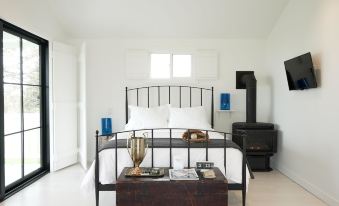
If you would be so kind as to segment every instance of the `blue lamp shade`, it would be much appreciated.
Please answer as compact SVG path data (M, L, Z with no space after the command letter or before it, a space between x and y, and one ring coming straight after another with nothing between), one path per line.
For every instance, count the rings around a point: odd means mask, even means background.
M112 133L112 118L101 118L102 134L103 135L107 135Z
M230 110L230 93L221 93L220 100L220 110Z

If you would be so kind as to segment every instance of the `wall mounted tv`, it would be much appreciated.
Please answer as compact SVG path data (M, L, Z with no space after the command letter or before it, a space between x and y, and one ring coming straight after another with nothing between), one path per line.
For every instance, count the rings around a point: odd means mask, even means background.
M289 88L289 90L302 90L306 89L315 88L317 87L317 83L312 60L311 53L307 53L302 55L286 61L284 62Z

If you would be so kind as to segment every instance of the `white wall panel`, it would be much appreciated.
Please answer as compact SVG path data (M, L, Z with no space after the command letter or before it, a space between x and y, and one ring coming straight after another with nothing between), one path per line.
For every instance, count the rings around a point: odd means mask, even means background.
M144 50L128 50L126 53L126 65L125 69L127 79L145 79L149 78L150 74L149 75L150 69L150 56L148 52Z
M65 44L54 42L53 45L53 87L52 85L53 93L53 121L54 123L52 144L53 144L51 153L52 159L51 170L54 171L68 166L77 162L77 132L78 128L77 113L77 96L77 52L75 48Z
M202 50L198 50L193 57L193 64L197 79L209 79L214 80L218 79L218 55L217 51Z

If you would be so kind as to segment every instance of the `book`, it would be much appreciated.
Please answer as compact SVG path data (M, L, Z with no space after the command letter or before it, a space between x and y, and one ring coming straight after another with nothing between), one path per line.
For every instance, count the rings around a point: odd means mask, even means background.
M170 180L199 180L199 177L195 170L196 169L170 169L169 172Z

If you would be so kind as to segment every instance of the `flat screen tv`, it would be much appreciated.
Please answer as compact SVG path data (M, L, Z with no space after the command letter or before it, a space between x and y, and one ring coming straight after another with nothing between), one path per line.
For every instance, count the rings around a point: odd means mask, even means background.
M289 90L302 90L306 89L315 88L317 87L317 83L312 60L311 53L307 53L302 55L286 61L284 62L289 88Z

